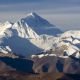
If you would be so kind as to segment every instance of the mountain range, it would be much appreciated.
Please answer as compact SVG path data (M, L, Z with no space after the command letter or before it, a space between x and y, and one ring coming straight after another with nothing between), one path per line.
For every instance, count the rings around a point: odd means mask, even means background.
M76 80L76 78L72 78L76 75L73 75L73 74L80 74L80 37L80 30L71 30L64 32L59 29L54 25L48 22L48 21L37 14L35 13L29 13L26 18L23 18L13 23L8 21L5 22L0 24L0 79L3 80L1 77L1 75L3 76L7 76L9 77L4 80L10 80L9 79L10 76L12 80L14 76L16 79L14 80L27 80L25 79L34 80L53 80L59 80L57 79L63 77L66 79L60 79L63 80ZM80 80L80 76L79 78L77 77L77 80ZM73 77L69 77L69 75L71 76L72 74L72 76ZM55 75L52 75L53 74Z
M39 53L52 49L54 50L56 47L60 48L58 47L65 46L69 48L70 49L64 49L68 54L68 55L72 54L76 51L80 52L79 51L80 47L80 31L78 30L64 32L64 33L59 29L55 26L50 23L45 19L41 17L35 13L31 13L29 14L28 14L26 18L23 18L18 21L14 23L12 23L8 21L4 23L0 24L0 52L5 53L11 53L21 56L30 56L30 55ZM79 54L78 52L76 56L78 56Z
M7 52L16 53L16 54L19 53L19 54L24 56L27 55L34 53L39 53L40 51L44 51L42 50L46 47L45 46L41 47L42 43L45 45L47 44L43 42L45 41L44 40L43 38L46 38L46 35L56 35L62 32L54 26L52 25L46 20L42 18L35 13L31 13L29 14L28 14L26 18L22 18L22 19L14 23L12 23L8 21L0 25L0 52L7 53ZM42 35L45 34L42 38L41 36ZM40 46L37 45L39 44Z

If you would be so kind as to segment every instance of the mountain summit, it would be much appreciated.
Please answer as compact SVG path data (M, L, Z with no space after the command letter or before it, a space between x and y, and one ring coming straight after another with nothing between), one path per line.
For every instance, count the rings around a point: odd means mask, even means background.
M57 36L57 34L59 34L63 31L60 30L55 26L51 24L45 19L41 17L35 13L32 13L28 14L26 18L22 18L21 21L22 22L27 23L27 25L31 27L36 33L40 35L44 34Z
M56 28L55 29L54 25L52 30L52 25L46 20L42 18L35 13L32 13L28 14L26 18L23 18L15 23L13 23L13 24L8 21L4 22L6 23L0 24L0 52L7 53L16 53L18 55L26 56L31 54L34 53L32 54L36 53L35 54L40 52L44 50L42 49L46 48L44 47L47 46L45 42L44 44L44 39L39 35L48 34L46 35L51 35L55 36L55 34L57 35L57 33L54 32L57 30L60 34L60 30ZM42 44L42 43L46 46L41 46Z

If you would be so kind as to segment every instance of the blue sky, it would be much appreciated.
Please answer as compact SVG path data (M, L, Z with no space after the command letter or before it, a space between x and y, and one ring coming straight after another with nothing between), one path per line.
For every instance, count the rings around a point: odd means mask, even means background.
M80 19L80 0L0 0L0 22L3 22L7 20L11 21L15 21L21 19L19 18L25 17L28 13L33 12L35 12L45 18L53 24L57 26L57 27L62 29L63 30L76 29L80 29L80 21L79 23Z

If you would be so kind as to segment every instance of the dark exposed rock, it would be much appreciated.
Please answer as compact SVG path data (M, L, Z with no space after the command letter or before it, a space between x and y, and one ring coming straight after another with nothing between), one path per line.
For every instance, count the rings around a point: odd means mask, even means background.
M49 73L53 71L54 72L60 72L72 74L76 74L80 73L80 62L75 60L75 59L70 58L72 57L66 58L59 57L53 56L47 56L45 57L39 58L37 57L33 58L34 64L33 63L33 68L36 73L41 73L48 72Z
M4 57L0 57L0 61L5 63L7 65L15 69L17 70L15 71L25 72L29 73L33 73L33 68L32 70L33 65L33 61L26 59L16 58Z

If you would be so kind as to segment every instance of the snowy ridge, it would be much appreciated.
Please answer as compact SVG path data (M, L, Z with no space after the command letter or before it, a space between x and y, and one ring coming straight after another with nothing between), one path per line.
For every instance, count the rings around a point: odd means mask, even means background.
M72 37L70 36L80 39L80 30L69 30L71 31L67 31L60 36L63 37Z
M47 49L46 52L44 53L44 52L42 54L38 54L38 55L32 55L32 58L34 58L34 57L42 58L47 56L57 56L57 57L68 58L70 55L74 55L75 58L80 58L80 39L79 38L80 36L79 35L80 35L79 33L80 31L79 30L78 31L76 30L76 31L73 31L73 32L72 31L68 31L62 34L62 33L60 37L56 37L56 39L54 37L53 40L52 40L52 36L50 37L50 36L46 36L47 37L47 39L45 38L46 40L50 38L52 41L54 40L55 42L53 42L51 44L52 46L51 49L53 50L52 52L47 51L47 50L50 50L50 49ZM68 32L72 32L70 34ZM67 33L66 35L65 33ZM55 49L57 49L56 51ZM47 53L46 55L45 53ZM53 54L54 52L55 54ZM50 43L51 41L49 42ZM67 35L67 34L69 34ZM68 36L66 37L66 36ZM64 35L65 34L65 35ZM75 35L75 36L74 36ZM49 40L48 40L49 41ZM58 53L58 54L57 54Z
M13 29L16 29L17 31L19 36L23 38L38 38L39 37L36 32L27 25L28 24L20 21L18 22L13 25Z
M7 21L8 22L4 22L6 23L0 25L0 37L3 36L7 35L6 34L7 31L7 34L10 32L8 31L7 30L12 27L12 24L11 23Z
M38 53L49 51L51 48L54 52L55 49L57 53L53 54L45 54L47 55L42 54L45 56L53 56L58 53L59 50L61 51L60 55L58 56L62 56L65 57L64 54L65 51L68 57L69 56L75 53L76 53L75 57L79 58L80 56L80 52L79 54L80 48L80 31L74 30L68 31L64 33L63 33L57 28L51 24L46 20L42 18L35 13L32 13L28 14L26 18L22 18L22 19L13 24L10 22L8 22L8 21L2 24L0 24L0 52L6 53L10 52L11 53L17 53L15 54L19 55L27 57L26 56L34 55ZM60 36L59 37L55 36L57 35L60 34ZM56 50L57 48L58 50Z

